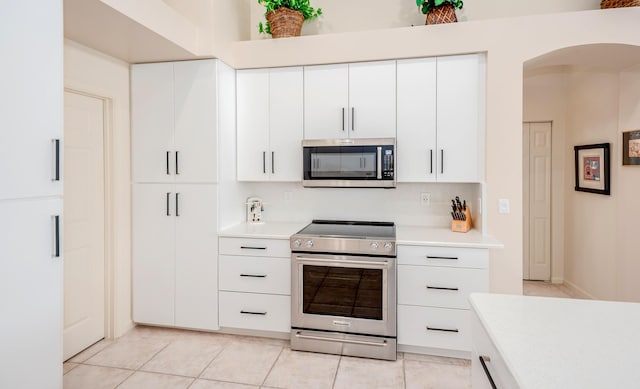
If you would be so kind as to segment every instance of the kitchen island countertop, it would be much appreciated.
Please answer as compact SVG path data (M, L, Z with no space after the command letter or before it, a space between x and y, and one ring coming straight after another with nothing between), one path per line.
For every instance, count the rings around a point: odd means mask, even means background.
M640 304L634 303L478 293L471 295L470 302L492 342L502 357L508 369L521 388L569 389L574 388L636 388L640 382Z

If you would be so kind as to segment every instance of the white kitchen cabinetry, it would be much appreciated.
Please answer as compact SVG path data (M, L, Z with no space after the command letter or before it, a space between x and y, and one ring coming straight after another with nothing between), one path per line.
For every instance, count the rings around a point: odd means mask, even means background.
M133 309L134 321L140 323L203 329L218 329L217 310L217 189L215 185L175 184L135 184L133 192Z
M398 86L397 90L398 108L398 159L398 182L481 182L483 175L483 155L484 111L485 104L484 87L485 71L484 56L479 54L407 60L398 60Z
M370 62L333 65L308 66L304 68L304 139L361 138L396 137L396 61Z
M291 308L290 290L291 274L289 240L238 238L220 238L220 327L287 333L290 331L290 314Z
M431 353L454 356L467 356L471 350L470 317L468 298L470 293L488 291L488 249L480 249L445 247L412 246L398 245L398 340L399 348L415 352L425 351Z
M303 72L301 67L289 68L246 70L237 71L237 145L238 181L302 181L302 151L301 147L303 119Z
M132 100L132 158L133 180L137 182L157 183L164 182L197 183L217 183L217 92L216 87L219 63L215 60L202 60L171 63L161 63L133 65L131 78Z
M480 321L476 313L473 309L470 318L470 323L472 334L472 387L475 389L488 389L492 388L491 382L498 388L518 388L520 387L516 382L506 365L502 356L498 351ZM487 370L482 365L483 361ZM480 358L483 359L481 363Z

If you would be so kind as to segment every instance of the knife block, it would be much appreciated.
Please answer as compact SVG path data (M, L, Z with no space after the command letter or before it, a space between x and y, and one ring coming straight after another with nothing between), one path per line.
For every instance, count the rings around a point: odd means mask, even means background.
M467 219L463 221L461 220L452 220L451 226L451 230L454 232L461 232L465 233L469 231L471 229L472 225L472 219L470 211L470 207L467 205L466 209L463 213L465 214L466 218Z

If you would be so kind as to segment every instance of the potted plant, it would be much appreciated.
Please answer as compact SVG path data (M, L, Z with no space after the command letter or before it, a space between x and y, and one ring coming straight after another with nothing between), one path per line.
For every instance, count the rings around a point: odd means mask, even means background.
M311 20L316 18L322 14L322 10L311 7L309 0L258 0L258 3L265 7L265 13L266 23L259 22L259 32L264 33L271 34L273 38L299 36L301 31L302 23L307 20Z
M427 15L425 24L453 23L458 21L455 13L455 9L461 9L463 6L463 0L416 0L417 6L421 9L422 13Z

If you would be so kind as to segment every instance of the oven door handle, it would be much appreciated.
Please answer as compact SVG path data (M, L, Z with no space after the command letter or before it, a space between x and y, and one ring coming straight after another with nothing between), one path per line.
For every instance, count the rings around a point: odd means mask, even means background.
M344 260L336 260L321 258L317 258L301 257L299 256L295 258L299 261L316 262L324 263L341 264L369 265L372 265L382 267L388 267L390 261L366 261Z
M388 344L386 340L379 342L362 341L345 339L337 339L325 337L304 335L298 330L295 335L298 338L302 339L317 340L333 342L353 344L362 345L382 347L386 347Z

